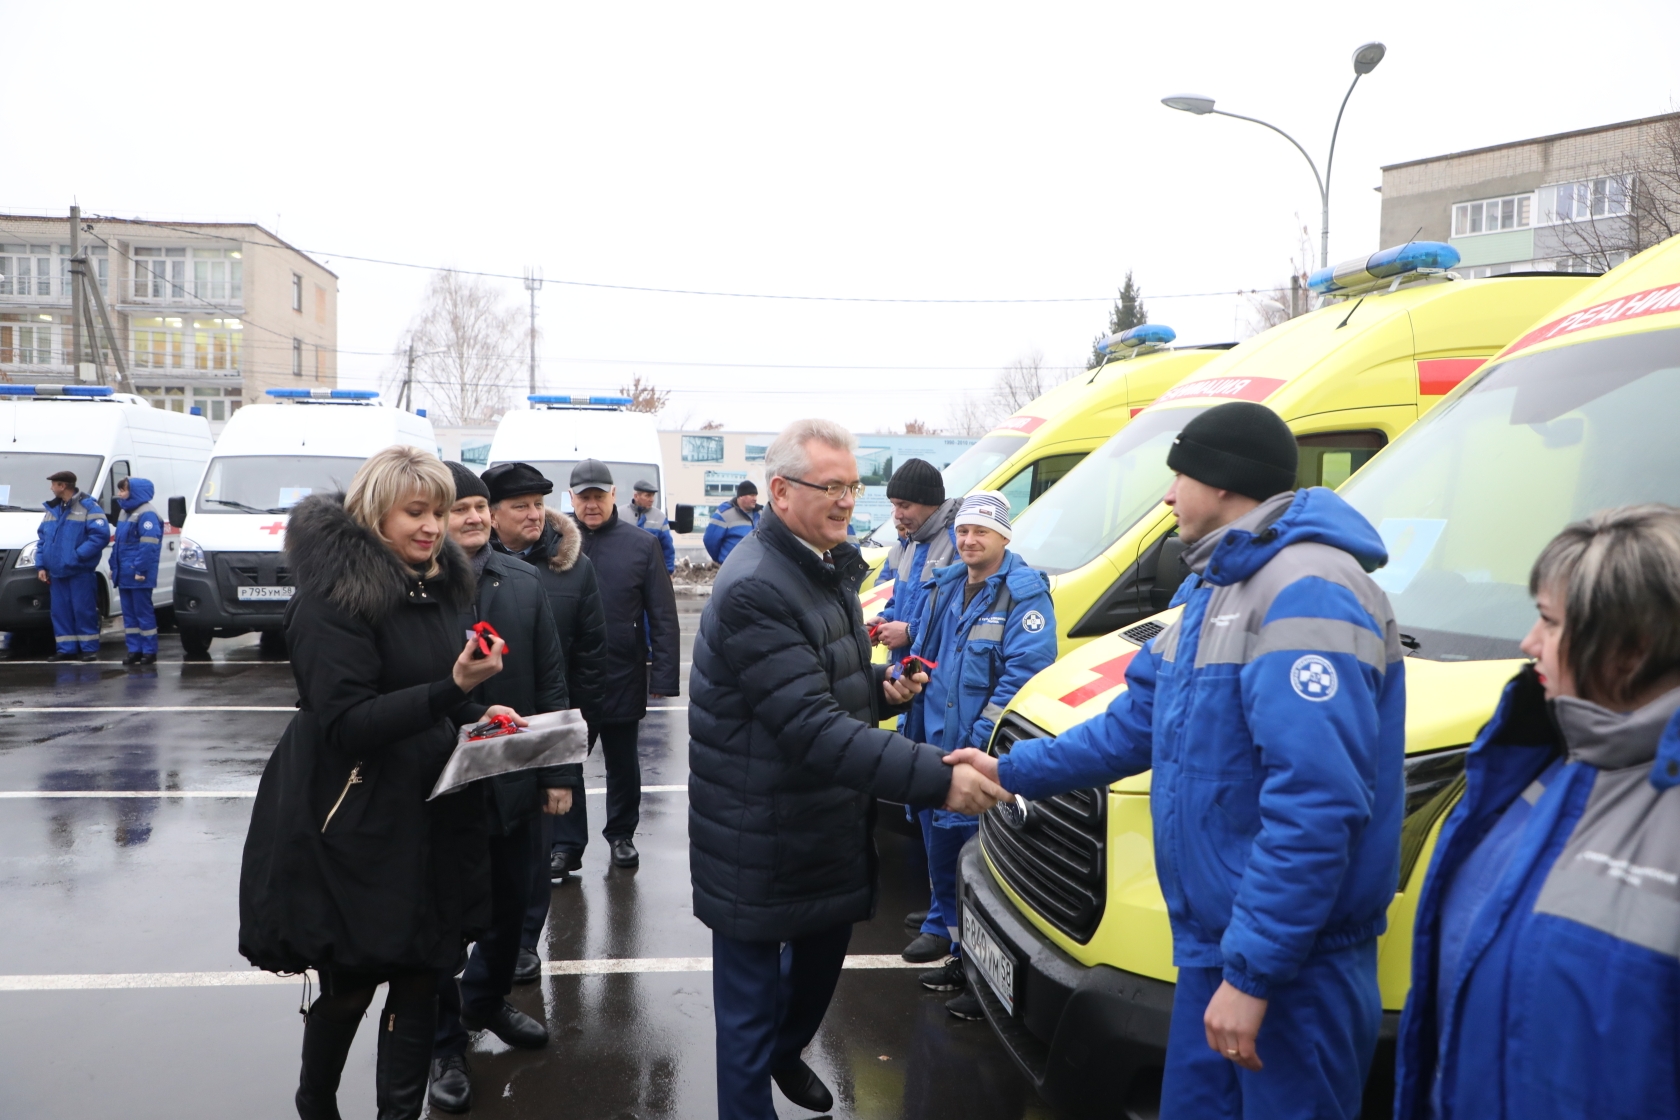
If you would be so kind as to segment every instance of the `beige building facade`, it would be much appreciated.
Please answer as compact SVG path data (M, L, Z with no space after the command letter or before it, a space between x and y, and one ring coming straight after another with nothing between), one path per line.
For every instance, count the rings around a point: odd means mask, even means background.
M128 371L126 382L116 380L115 363L102 327L98 331L108 385L149 398L156 407L185 413L197 407L215 432L242 404L260 400L267 388L336 386L337 278L334 273L256 224L91 219L84 216L80 242L97 276ZM62 382L74 379L69 219L0 214L0 381L17 383Z
M1680 114L1667 114L1384 166L1383 170L1380 245L1399 245L1413 239L1449 242L1461 253L1460 273L1471 276L1497 275L1517 271L1603 271L1649 243L1652 208L1668 206L1680 155Z

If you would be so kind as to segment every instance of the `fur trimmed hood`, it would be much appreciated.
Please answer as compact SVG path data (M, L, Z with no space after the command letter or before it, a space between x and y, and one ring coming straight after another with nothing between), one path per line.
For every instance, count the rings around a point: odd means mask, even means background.
M550 507L546 512L547 524L558 532L559 538L546 562L551 569L559 573L567 572L574 566L581 549L581 534L572 517Z
M286 529L285 549L297 586L306 593L323 598L340 609L376 623L401 604L418 576L397 558L376 534L357 523L346 511L342 493L307 496L292 509ZM458 608L473 602L475 583L471 565L454 541L445 538L439 561L442 571L435 581Z

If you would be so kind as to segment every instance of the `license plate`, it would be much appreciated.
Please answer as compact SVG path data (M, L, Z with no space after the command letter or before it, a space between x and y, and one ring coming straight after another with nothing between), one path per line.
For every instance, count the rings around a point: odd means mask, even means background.
M248 585L237 587L236 592L238 601L286 601L292 598L295 591L295 586L261 586Z
M992 990L1013 1017L1015 1010L1014 1001L1016 964L1013 956L1002 947L1001 941L978 916L973 907L965 907L963 911L962 950L964 957L973 962Z

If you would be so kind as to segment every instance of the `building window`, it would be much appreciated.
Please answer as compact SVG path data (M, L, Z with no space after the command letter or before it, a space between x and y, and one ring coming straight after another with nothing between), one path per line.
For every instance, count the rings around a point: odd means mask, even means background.
M745 471L730 471L708 470L703 475L704 496L708 498L731 498L735 496L735 486L748 478Z
M301 339L294 339L292 345L292 373L294 377L301 377L303 368L302 349L303 345Z
M239 250L209 250L194 248L192 254L194 293L199 300L213 302L238 302L242 300L242 256Z
M132 321L133 352L132 363L137 370L158 369L185 369L184 320L174 317L135 317Z
M0 295L33 296L52 296L52 278L53 274L52 245L0 244Z
M58 333L56 317L49 315L0 314L0 364L35 365L54 365L54 335Z
M705 436L683 435L681 443L681 459L685 462L722 462L724 458L724 442L722 436Z
M1457 236L1531 227L1534 194L1519 195L1460 204L1454 206L1453 236Z
M767 452L768 445L748 443L745 446L745 458L747 462L763 462Z
M134 277L132 283L132 298L139 300L156 300L183 301L187 295L187 248L137 247L133 250L134 264Z
M1570 183L1558 184L1543 188L1541 194L1543 200L1546 220L1555 223L1587 220L1593 218L1622 215L1628 213L1628 197L1630 182L1622 177L1606 177Z
M177 317L137 317L132 320L133 364L136 370L194 370L207 373L236 374L241 370L243 322L234 318L195 319L187 321Z
M291 306L294 311L301 312L303 307L303 279L300 274L293 273L291 280Z

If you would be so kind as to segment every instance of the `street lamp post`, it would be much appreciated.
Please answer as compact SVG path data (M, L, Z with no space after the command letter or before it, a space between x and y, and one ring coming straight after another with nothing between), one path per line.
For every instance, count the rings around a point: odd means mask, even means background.
M1374 70L1386 54L1386 47L1381 42L1371 42L1361 46L1353 55L1354 78L1345 94L1336 118L1324 172L1321 176L1315 162L1302 145L1282 129L1263 120L1217 109L1213 98L1192 94L1170 96L1162 99L1162 103L1170 108L1198 115L1221 115L1257 124L1276 132L1290 142L1308 162L1319 188L1321 199L1321 250L1320 267L1328 267L1329 193L1335 146L1341 120L1349 99L1360 78Z

